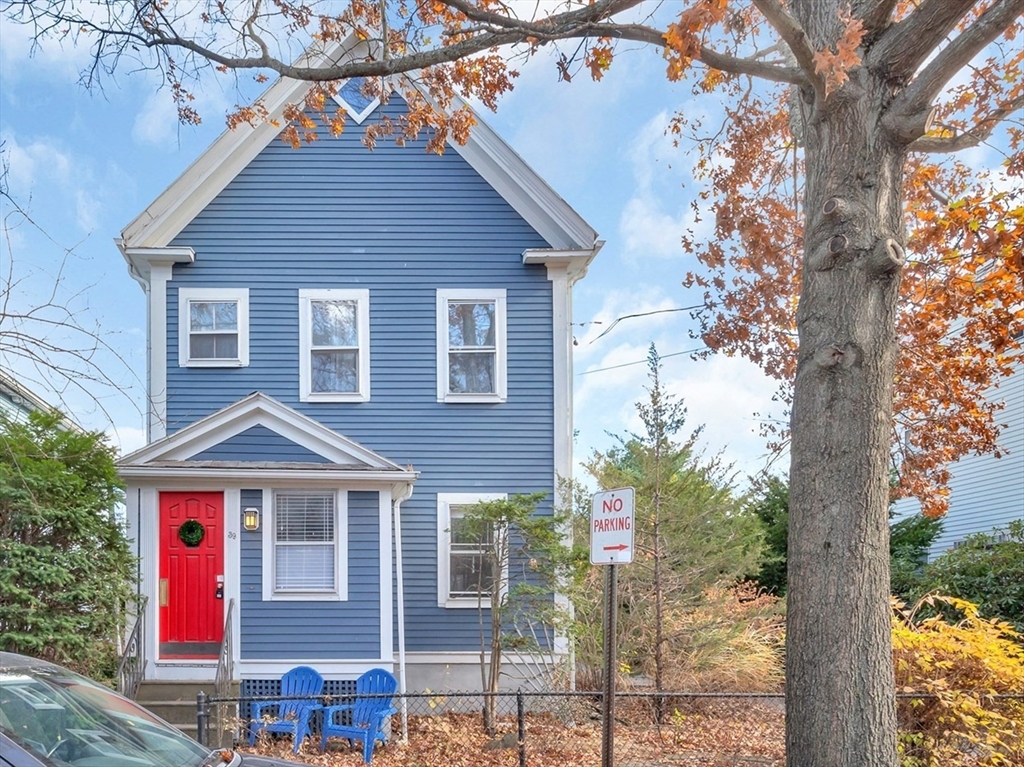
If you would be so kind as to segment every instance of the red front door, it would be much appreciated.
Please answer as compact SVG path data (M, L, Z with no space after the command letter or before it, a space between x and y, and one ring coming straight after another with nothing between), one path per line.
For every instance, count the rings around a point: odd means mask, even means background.
M223 521L224 503L223 494L218 492L165 492L160 494L160 579L158 592L161 658L218 658L223 631Z

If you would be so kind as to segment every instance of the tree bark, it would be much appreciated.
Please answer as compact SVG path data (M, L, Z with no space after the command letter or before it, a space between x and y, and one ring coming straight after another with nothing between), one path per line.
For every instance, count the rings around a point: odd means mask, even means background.
M897 351L895 320L905 232L902 216L902 189L906 147L881 123L894 89L862 67L850 72L851 80L822 105L808 91L804 95L805 112L806 203L802 285L798 311L799 357L792 408L787 617L787 760L790 767L895 767L897 759L889 597L888 520L888 460L891 437L893 380Z

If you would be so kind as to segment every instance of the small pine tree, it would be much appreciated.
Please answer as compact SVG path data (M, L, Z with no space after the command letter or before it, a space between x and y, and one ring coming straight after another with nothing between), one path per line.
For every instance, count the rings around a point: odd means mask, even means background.
M59 412L32 413L26 422L16 422L0 412L0 649L23 653L66 664L96 677L111 678L125 602L132 597L135 561L113 510L123 490L115 468L115 452L101 433L70 429Z
M761 549L760 528L757 518L743 510L742 500L735 495L727 477L728 470L716 457L704 462L694 450L699 429L684 441L676 440L686 421L686 409L660 383L660 358L653 343L649 351L649 399L636 405L645 431L619 438L619 444L604 453L595 453L586 466L602 490L628 486L635 488L634 563L619 570L621 644L623 660L652 671L656 690L665 690L674 650L677 617L699 606L708 588L732 584L756 566Z

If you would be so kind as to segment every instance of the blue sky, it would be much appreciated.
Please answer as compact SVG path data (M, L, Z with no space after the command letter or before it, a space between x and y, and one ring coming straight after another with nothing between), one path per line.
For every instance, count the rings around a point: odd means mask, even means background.
M700 443L708 453L721 452L742 476L762 469L766 453L755 413L782 415L772 397L775 387L750 362L721 356L698 362L681 353L700 345L687 336L691 326L687 312L671 312L623 321L598 339L616 317L698 303L680 284L691 263L679 246L685 227L711 237L710 221L695 222L689 206L694 190L689 178L692 157L663 134L673 112L716 109L708 99L693 102L688 85L667 83L660 53L641 48L620 52L609 74L598 84L582 72L569 83L559 82L551 59L539 59L524 67L513 93L504 98L497 114L482 115L608 242L574 293L575 335L576 457L613 444L608 434L639 429L634 403L645 397L647 347L653 341L664 358L663 381L687 404L690 429L705 424ZM119 386L71 385L58 395L44 374L20 363L8 364L31 387L55 404L63 402L86 427L108 430L126 451L143 444L142 410L145 361L145 301L139 285L132 280L112 239L224 130L224 114L240 97L231 85L221 88L211 81L195 95L204 122L196 128L178 125L170 96L155 73L122 71L99 90L87 91L77 82L88 52L51 44L33 51L23 29L0 22L0 126L11 194L31 216L38 229L4 207L9 230L0 248L0 269L14 276L11 304L23 309L43 303L60 275L55 300L72 310L82 326L98 327L105 345L97 359Z

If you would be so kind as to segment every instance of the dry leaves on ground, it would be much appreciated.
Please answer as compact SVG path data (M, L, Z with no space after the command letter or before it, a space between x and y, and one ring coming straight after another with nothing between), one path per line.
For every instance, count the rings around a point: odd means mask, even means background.
M615 732L616 763L621 767L755 767L778 767L784 763L784 727L782 714L777 709L757 703L741 705L735 703L692 708L674 707L663 726L619 724ZM484 734L479 714L449 714L409 717L409 745L390 744L376 751L372 763L378 767L519 767L514 718L502 719L495 739ZM573 725L548 714L528 714L526 720L526 754L529 767L592 767L600 762L602 734L600 724L591 720ZM308 739L297 759L321 767L356 767L363 764L360 748L350 750L345 740L330 740L326 754L319 753L318 744ZM261 741L256 749L243 750L292 759L290 738L273 741Z

